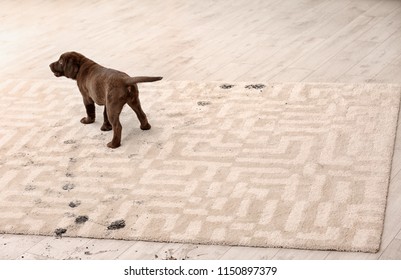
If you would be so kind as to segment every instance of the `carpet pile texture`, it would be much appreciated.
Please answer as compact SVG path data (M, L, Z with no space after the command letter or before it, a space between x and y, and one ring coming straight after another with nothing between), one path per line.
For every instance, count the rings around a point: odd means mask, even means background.
M97 121L85 126L79 121L86 113L76 85L72 80L53 79L32 81L8 80L0 83L0 107L2 114L0 132L0 233L30 234L190 243L376 252L380 245L400 99L400 86L384 84L266 84L212 82L208 83L166 81L139 85L141 103L153 129L142 132L134 112L126 105L120 117L123 128L122 147L113 150L106 147L113 133L99 131L103 120L102 108L97 106Z

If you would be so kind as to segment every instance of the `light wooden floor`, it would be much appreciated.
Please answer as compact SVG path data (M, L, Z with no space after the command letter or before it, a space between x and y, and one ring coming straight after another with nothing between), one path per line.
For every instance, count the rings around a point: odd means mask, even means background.
M65 51L76 50L104 65L122 70L134 75L161 75L167 80L225 81L286 82L368 82L401 83L401 0L245 0L227 1L219 0L195 1L175 0L135 1L75 1L21 1L0 1L0 75L2 79L15 78L34 79L53 78L47 65ZM274 248L255 248L138 242L33 236L0 235L0 259L224 259L401 259L401 131L396 143L384 230L380 252L375 254L280 249Z

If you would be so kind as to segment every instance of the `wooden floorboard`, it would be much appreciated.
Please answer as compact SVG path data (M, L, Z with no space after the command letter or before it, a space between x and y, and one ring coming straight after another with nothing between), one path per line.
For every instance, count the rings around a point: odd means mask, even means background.
M124 0L112 1L95 0L89 1L62 1L38 0L34 1L0 1L0 74L3 79L40 79L53 77L47 65L56 59L63 51L76 50L107 66L120 69L133 75L161 75L167 80L281 82L368 82L401 83L401 0L320 0L293 0L183 1L179 0L131 1ZM214 246L73 238L62 238L20 235L0 235L0 259L401 259L401 155L401 133L399 128L397 135L381 250L375 254L265 248Z

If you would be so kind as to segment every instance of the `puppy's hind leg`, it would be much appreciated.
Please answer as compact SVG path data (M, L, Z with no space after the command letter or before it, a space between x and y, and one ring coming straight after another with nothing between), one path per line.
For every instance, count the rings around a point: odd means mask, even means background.
M140 122L140 128L143 130L148 130L152 127L151 126L148 121L146 115L143 111L141 107L140 101L138 97L134 97L134 98L128 100L127 104L133 109L137 116Z
M86 109L87 117L82 118L80 121L81 123L85 124L89 124L94 122L95 120L95 108L94 101L90 98L84 98L84 104Z
M121 140L122 128L121 124L119 120L119 116L125 103L121 102L117 102L113 103L109 102L106 107L108 119L110 121L113 131L113 136L112 141L106 145L110 148L116 148L120 146L121 144Z
M104 122L102 126L101 125L101 130L104 131L108 131L112 130L112 126L109 121L107 114L107 108L105 105L103 114L104 118Z

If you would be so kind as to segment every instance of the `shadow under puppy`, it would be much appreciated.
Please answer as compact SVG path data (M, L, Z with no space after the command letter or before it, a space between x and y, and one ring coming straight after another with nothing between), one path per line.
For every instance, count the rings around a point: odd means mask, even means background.
M101 128L102 131L114 130L112 141L106 145L111 148L118 148L121 144L121 136L122 128L119 117L123 107L126 103L134 110L140 122L140 128L143 130L149 130L151 126L148 121L146 116L141 107L138 95L138 90L137 83L152 82L157 81L162 79L162 77L144 77L146 76L131 77L125 73L117 70L106 68L76 52L68 52L61 55L58 61L54 62L49 65L51 70L56 77L64 76L77 81L78 87L82 95L84 104L86 109L87 116L81 119L81 123L88 124L95 122L95 103L99 105L105 105L104 112L104 122Z

